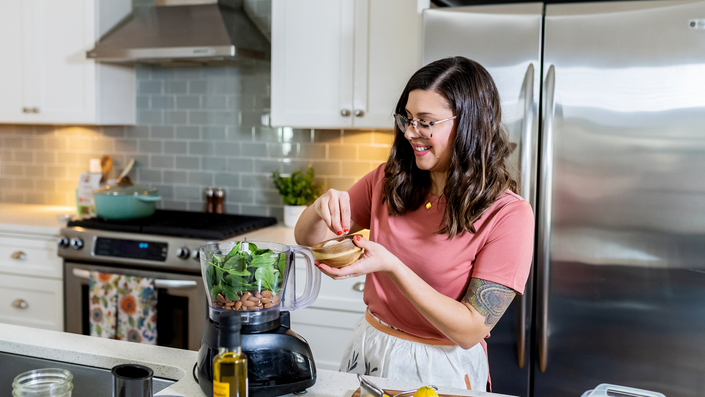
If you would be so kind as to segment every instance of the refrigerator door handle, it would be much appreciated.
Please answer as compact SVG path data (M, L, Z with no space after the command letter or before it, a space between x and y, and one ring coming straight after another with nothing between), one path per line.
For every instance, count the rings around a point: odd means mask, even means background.
M537 244L538 280L538 302L539 320L538 351L540 372L546 372L548 356L548 316L550 269L550 247L553 173L553 157L555 102L555 68L552 64L548 70L544 84L545 102L542 131L541 178L541 188L539 196L539 206L540 210L538 222Z
M524 97L524 114L522 126L521 149L521 158L520 162L521 172L521 194L531 205L534 209L532 186L531 184L533 172L532 168L533 162L533 126L535 113L535 109L533 105L534 72L534 68L533 64L529 64L526 72L522 89ZM518 367L523 369L525 364L526 328L526 320L527 304L525 295L519 295L517 319L517 353Z

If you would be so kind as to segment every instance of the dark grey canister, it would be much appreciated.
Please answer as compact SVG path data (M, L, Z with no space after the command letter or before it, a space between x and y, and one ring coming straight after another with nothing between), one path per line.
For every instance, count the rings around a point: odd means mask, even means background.
M148 367L136 364L123 364L113 367L111 371L112 375L112 397L153 397L153 370Z

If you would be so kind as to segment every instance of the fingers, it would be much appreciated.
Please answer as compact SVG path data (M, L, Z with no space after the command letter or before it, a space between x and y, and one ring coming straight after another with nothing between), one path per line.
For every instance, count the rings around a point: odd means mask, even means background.
M341 213L340 215L342 231L345 235L348 233L350 229L351 217L351 213L349 195L347 192L341 192L340 203L340 207Z
M320 271L335 280L339 280L358 276L357 274L351 273L344 274L347 270L335 268L329 266L323 263L316 261L314 263L316 267L318 267Z
M352 240L355 245L361 248L364 248L367 241L365 238L358 234L356 234Z
M318 214L325 223L328 228L331 229L331 216L329 208L330 195L326 193L318 198L315 209Z
M343 229L341 225L341 220L340 199L336 200L332 200L328 202L331 220L330 229L340 237L343 233Z
M317 209L319 214L331 231L340 236L349 232L351 220L350 217L350 206L348 193L339 191L330 188L325 194L320 197Z

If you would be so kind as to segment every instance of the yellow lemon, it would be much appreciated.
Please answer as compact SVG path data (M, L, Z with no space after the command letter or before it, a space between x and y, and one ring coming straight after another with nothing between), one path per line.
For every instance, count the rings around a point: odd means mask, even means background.
M413 394L413 397L438 397L438 395L436 391L432 388L428 386L424 386L420 388Z

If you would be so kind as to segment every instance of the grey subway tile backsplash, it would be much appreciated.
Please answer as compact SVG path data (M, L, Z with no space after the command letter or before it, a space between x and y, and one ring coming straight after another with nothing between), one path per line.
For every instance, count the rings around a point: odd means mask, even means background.
M240 66L181 68L137 65L137 126L92 126L0 125L0 202L63 205L75 205L75 189L80 173L88 171L88 160L110 154L115 161L110 177L116 178L131 158L137 161L129 175L134 183L158 187L162 199L158 208L195 211L202 211L204 207L203 189L207 186L223 186L226 191L226 212L283 217L282 201L271 180L273 169L288 174L298 169L304 172L310 163L323 189L334 188L343 190L386 159L393 136L392 131L321 130L271 127L261 124L270 107L270 64L264 61Z

